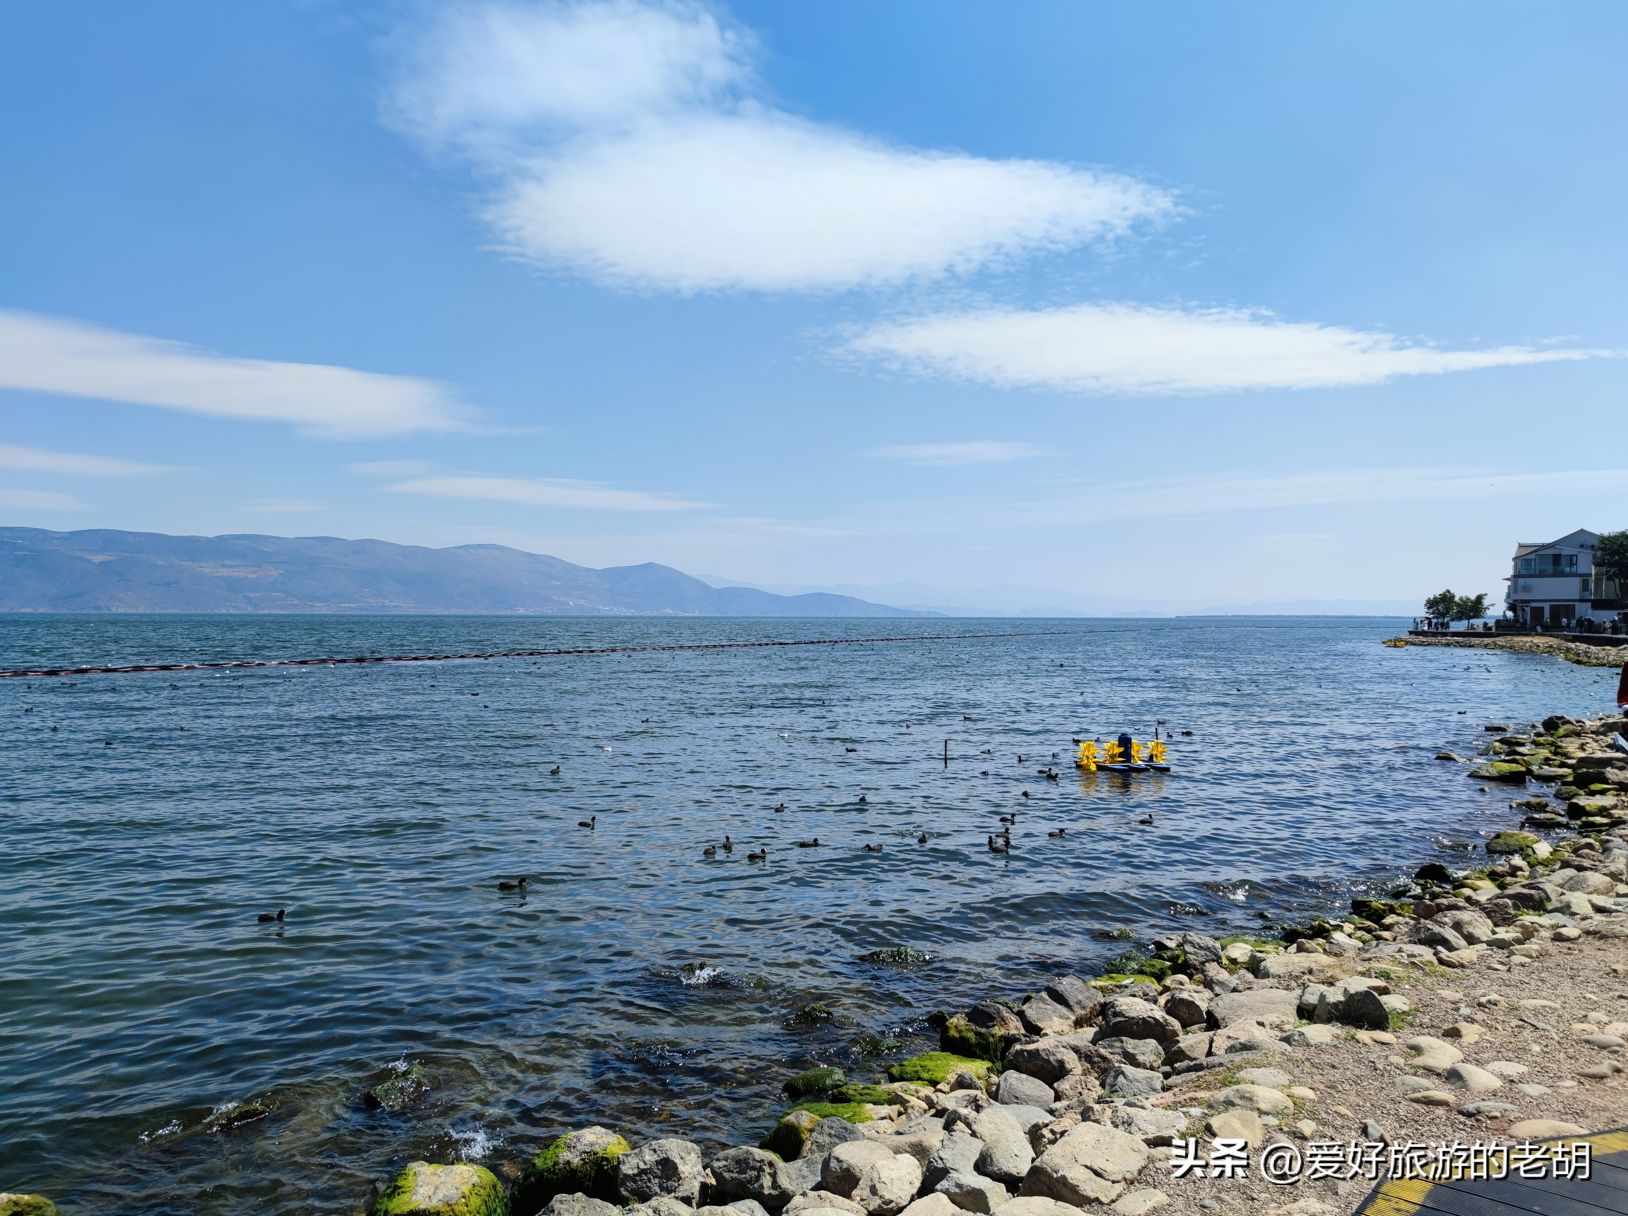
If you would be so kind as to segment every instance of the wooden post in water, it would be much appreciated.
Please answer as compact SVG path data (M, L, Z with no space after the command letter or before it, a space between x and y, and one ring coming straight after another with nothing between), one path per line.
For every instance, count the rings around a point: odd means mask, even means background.
M947 738L944 742L944 748L943 759L944 767L947 768L949 756L949 742Z

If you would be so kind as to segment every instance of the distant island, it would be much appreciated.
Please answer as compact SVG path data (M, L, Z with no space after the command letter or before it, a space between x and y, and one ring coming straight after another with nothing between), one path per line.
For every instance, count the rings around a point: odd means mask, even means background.
M748 617L923 617L934 613L895 608L844 595L821 593L782 595L747 587L715 586L656 562L598 569L498 545L467 545L436 549L371 540L253 535L203 537L107 530L59 532L28 528L0 528L0 612L171 613L403 613L519 615L616 615Z

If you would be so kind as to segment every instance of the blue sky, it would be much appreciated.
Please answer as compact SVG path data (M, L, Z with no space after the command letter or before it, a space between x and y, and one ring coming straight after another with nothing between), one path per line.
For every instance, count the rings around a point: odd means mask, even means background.
M1195 607L1308 600L1411 601L1441 586L1498 592L1512 542L1628 525L1625 198L1628 10L1617 4L1124 5L511 3L223 5L10 5L0 50L0 521L21 526L370 536L425 545L502 542L594 565L651 560L773 587L944 588L943 602L1022 607Z

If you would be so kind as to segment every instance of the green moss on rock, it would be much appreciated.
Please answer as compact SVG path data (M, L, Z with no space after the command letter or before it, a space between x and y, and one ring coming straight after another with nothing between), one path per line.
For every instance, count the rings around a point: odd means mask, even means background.
M390 1078L369 1088L363 1095L364 1104L370 1109L381 1109L392 1112L404 1110L428 1092L430 1087L428 1077L421 1063L414 1061L403 1066Z
M568 1133L555 1139L527 1163L516 1180L511 1195L512 1206L523 1212L537 1212L555 1195L580 1193L611 1202L617 1202L617 1159L631 1147L623 1137L602 1127L595 1126Z
M786 1017L783 1023L787 1029L796 1030L808 1029L833 1022L835 1015L829 1006L822 1002L816 1002L794 1012Z
M967 1071L985 1081L994 1068L989 1061L941 1051L923 1053L895 1064L888 1069L888 1076L895 1081L909 1081L935 1086L944 1082L960 1071Z
M831 1092L830 1097L832 1101L839 1103L859 1103L875 1105L904 1105L904 1097L893 1090L879 1085L867 1084L846 1084Z
M836 1116L851 1123L861 1123L870 1121L873 1117L867 1104L852 1102L811 1101L797 1104L790 1113L805 1113L815 1116L817 1120Z
M488 1169L472 1164L439 1165L413 1161L407 1165L379 1195L370 1209L371 1216L508 1216L510 1206L502 1184Z
M1537 837L1527 833L1512 831L1505 831L1497 834L1486 842L1485 849L1489 855L1516 855L1527 856L1539 842Z
M940 1033L940 1052L951 1055L999 1062L1003 1054L1003 1044L999 1035L994 1031L975 1026L960 1014L947 1019Z
M1470 777L1481 780L1514 784L1525 784L1529 772L1524 764L1507 761L1494 761L1479 766L1468 773Z
M0 1193L0 1216L57 1216L57 1209L52 1201L39 1194Z
M796 1098L827 1094L846 1083L846 1076L842 1069L832 1066L822 1066L806 1070L785 1081L782 1088L789 1097Z
M822 1117L807 1108L794 1108L783 1115L775 1127L760 1142L760 1147L777 1155L788 1162L800 1156L810 1134Z
M216 1108L202 1121L201 1128L207 1133L220 1133L234 1131L267 1118L273 1110L272 1103L259 1099L248 1099L243 1101L228 1103Z

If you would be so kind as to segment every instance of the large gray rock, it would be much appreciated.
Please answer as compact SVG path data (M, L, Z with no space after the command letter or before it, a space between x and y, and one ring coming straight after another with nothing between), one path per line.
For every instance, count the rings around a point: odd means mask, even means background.
M783 1216L795 1216L799 1213L812 1209L832 1209L849 1213L853 1216L862 1216L865 1210L851 1200L833 1193L815 1189L802 1192L794 1196L783 1211Z
M1413 943L1428 946L1434 949L1450 951L1463 950L1468 944L1464 938L1447 925L1431 921L1417 921L1409 932L1408 940Z
M1486 943L1497 931L1489 918L1476 911L1465 909L1439 913L1434 919L1450 928L1471 945Z
M1297 1020L1299 1000L1299 990L1268 988L1255 988L1247 990L1216 995L1209 1003L1208 1020L1211 1028L1220 1029L1248 1019L1258 1019L1263 1026L1285 1029L1293 1026Z
M1184 954L1187 966L1196 972L1201 970L1207 964L1220 962L1222 957L1222 947L1216 939L1194 932L1184 932L1178 937L1178 947Z
M1081 1072L1064 1077L1053 1087L1058 1102L1076 1106L1093 1103L1101 1096L1102 1084L1094 1072Z
M619 1190L623 1196L634 1203L642 1203L663 1195L693 1206L699 1202L705 1168L700 1150L693 1144L682 1139L665 1138L652 1141L622 1154L617 1161Z
M607 1202L578 1193L555 1195L541 1210L542 1216L620 1216L621 1209Z
M1095 1045L1117 1063L1145 1069L1156 1069L1164 1062L1165 1048L1157 1041L1150 1039L1116 1038L1104 1038Z
M1000 1181L1011 1183L1021 1180L1033 1162L1033 1154L1026 1128L1010 1108L995 1106L971 1115L970 1133L983 1143L976 1165L977 1172Z
M1104 1002L1104 997L1100 991L1076 976L1065 976L1054 980L1046 986L1045 994L1053 1000L1069 1008L1076 1014L1077 1024L1083 1024L1097 1014Z
M772 1210L779 1210L790 1199L792 1192L782 1174L783 1167L780 1158L762 1149L742 1146L724 1150L712 1159L709 1166L713 1179L713 1198L722 1200L753 1199Z
M888 1151L885 1147L870 1141L857 1141L839 1145L831 1151L822 1174L823 1188L856 1202L871 1216L894 1216L910 1203L921 1186L923 1178L922 1169L914 1158Z
M620 1209L622 1216L692 1216L693 1207L669 1196L657 1196L645 1202Z
M1057 1099L1051 1087L1039 1079L1017 1071L1008 1070L1002 1074L997 1084L994 1096L997 1102L1008 1105L1017 1104L1048 1106Z
M1120 996L1108 1001L1101 1012L1100 1019L1106 1037L1118 1037L1151 1039L1163 1044L1173 1042L1182 1032L1178 1022L1150 1002L1134 996Z
M1134 1136L1151 1146L1167 1146L1184 1132L1188 1118L1177 1111L1150 1107L1116 1106L1108 1109L1107 1121L1109 1126Z
M1164 1011L1175 1019L1183 1028L1205 1025L1212 996L1206 988L1193 987L1173 991L1163 1005Z
M933 1186L933 1190L948 1197L959 1210L983 1214L991 1213L1011 1199L1010 1193L1003 1185L970 1171L948 1174Z
M1077 1016L1074 1011L1043 993L1032 995L1024 1001L1019 1012L1024 1026L1034 1034L1065 1033L1073 1030L1077 1023Z
M970 1174L975 1172L977 1161L985 1145L964 1127L958 1127L945 1131L944 1138L924 1167L924 1179L927 1186L934 1187L944 1178L952 1174Z
M1348 992L1341 1004L1338 1019L1343 1024L1365 1029L1388 1029L1390 1025L1390 1012L1379 994L1373 990L1364 988Z
M1077 1206L1112 1203L1148 1161L1148 1149L1138 1137L1111 1127L1087 1122L1072 1130L1037 1159L1020 1187L1020 1193L1026 1196L1042 1196Z
M1010 1048L1005 1058L1005 1067L1036 1077L1053 1086L1064 1077L1074 1073L1089 1071L1100 1077L1115 1063L1094 1045L1088 1033L1076 1032L1068 1035L1050 1036L1031 1043L1020 1043Z
M1163 1078L1159 1072L1122 1065L1113 1069L1104 1080L1103 1093L1122 1097L1135 1097L1152 1096L1163 1091Z

